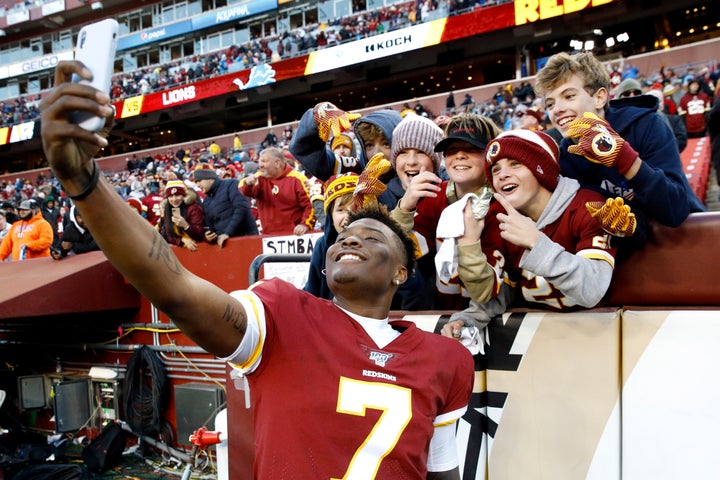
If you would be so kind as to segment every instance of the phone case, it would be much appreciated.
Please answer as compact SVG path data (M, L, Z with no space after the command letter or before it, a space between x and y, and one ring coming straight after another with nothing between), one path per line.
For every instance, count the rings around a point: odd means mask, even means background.
M109 94L114 67L114 62L117 48L118 24L114 19L106 19L86 26L79 31L75 53L75 60L82 62L93 74L92 81L81 80L78 76L73 76L73 82L84 83ZM71 114L71 121L89 131L99 131L105 125L105 119L91 114L91 113L78 111Z

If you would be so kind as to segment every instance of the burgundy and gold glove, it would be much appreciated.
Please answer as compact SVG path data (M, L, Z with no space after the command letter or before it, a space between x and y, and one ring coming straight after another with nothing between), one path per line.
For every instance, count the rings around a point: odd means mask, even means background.
M638 157L637 152L619 135L613 130L607 122L591 112L585 112L582 118L577 118L570 123L567 136L577 141L576 145L570 146L567 152L583 156L592 162L616 169L622 174L626 173Z
M386 185L378 178L391 169L391 163L385 158L383 153L377 153L371 159L359 177L353 194L355 198L354 203L355 208L357 209L372 202L376 201L378 196L386 190Z
M313 115L318 127L319 137L326 143L330 138L334 137L350 129L354 121L362 116L357 113L346 112L338 108L333 104L329 102L321 102L316 105L313 110Z
M608 198L604 203L599 201L595 202L587 202L586 207L589 212L600 224L602 229L609 234L619 237L628 237L634 234L637 224L635 214L631 212L630 206L625 205L622 197Z

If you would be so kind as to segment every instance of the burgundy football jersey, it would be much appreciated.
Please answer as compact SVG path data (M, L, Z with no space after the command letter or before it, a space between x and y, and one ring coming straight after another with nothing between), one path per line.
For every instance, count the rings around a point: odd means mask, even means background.
M393 327L403 333L384 348L379 348L360 325L330 301L317 298L279 279L271 279L255 285L252 290L264 303L266 331L260 364L248 377L255 413L254 417L256 442L255 478L266 480L283 479L425 479L429 443L436 425L453 423L462 416L468 404L474 377L474 362L469 352L456 341L420 330L411 322L392 322Z

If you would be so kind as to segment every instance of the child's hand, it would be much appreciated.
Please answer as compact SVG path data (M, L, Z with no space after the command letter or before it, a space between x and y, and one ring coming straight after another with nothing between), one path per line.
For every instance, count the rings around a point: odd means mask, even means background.
M316 105L313 110L314 118L318 126L318 132L321 139L326 142L332 137L337 136L351 128L353 122L362 116L357 113L352 113L343 111L330 102L321 102Z
M540 236L540 232L537 227L534 221L518 212L501 194L495 193L494 197L508 213L504 214L500 213L496 216L499 221L500 234L502 238L518 246L528 249L532 249L535 245Z
M414 210L421 198L428 197L437 197L437 193L442 189L438 186L443 180L433 172L428 170L424 167L421 167L420 172L415 176L411 178L405 192L399 203L400 209L407 212Z
M586 207L592 216L597 219L604 231L612 235L620 237L633 236L637 225L635 214L631 212L630 206L626 205L621 197L615 198L608 198L605 203L599 202L587 202Z
M606 121L590 112L585 112L581 118L577 118L571 122L566 135L578 143L567 148L569 153L583 156L592 162L616 169L622 174L628 172L638 157L637 152L618 134L614 131Z
M472 202L468 201L463 211L464 231L463 235L457 239L458 245L468 245L479 241L485 224L484 219L476 220L473 210Z

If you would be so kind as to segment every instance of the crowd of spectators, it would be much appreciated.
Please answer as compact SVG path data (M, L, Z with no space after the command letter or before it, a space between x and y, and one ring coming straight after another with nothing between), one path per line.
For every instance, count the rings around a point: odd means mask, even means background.
M415 1L408 1L370 11L354 12L351 16L320 24L308 24L290 31L278 33L271 31L265 37L253 36L249 42L204 55L194 55L167 63L141 68L135 71L118 73L114 76L111 91L113 101L140 94L149 94L220 75L250 68L261 64L278 61L342 43L356 40L406 26L421 20L417 12L418 6ZM40 115L37 108L41 94L35 94L4 100L0 105L2 112L1 126L5 127L35 119ZM438 8L438 2L425 1L422 6L428 11ZM470 7L466 1L452 4L457 9ZM477 2L483 5L491 2Z
M131 199L140 200L152 194L161 195L166 183L178 179L185 182L187 188L199 191L192 178L192 172L200 164L209 164L219 178L240 180L257 172L260 154L265 148L277 147L283 151L290 166L302 171L302 167L290 154L288 148L293 136L293 128L288 127L278 136L271 130L260 144L242 145L237 134L233 146L223 150L216 142L208 141L196 144L192 147L178 146L150 156L139 152L128 156L125 170L104 173L120 194L132 204L138 204ZM522 81L515 85L509 84L499 87L492 97L478 102L469 93L456 100L454 91L448 94L445 110L436 116L417 101L413 107L407 102L400 112L402 116L416 114L428 117L441 125L455 115L461 113L471 113L488 117L503 131L522 127L523 117L536 120L539 128L554 134L547 121L541 99L536 96L530 81ZM671 68L666 67L646 75L629 64L616 63L608 66L614 86L612 96L624 96L628 85L638 85L641 93L663 94L664 105L660 110L669 115L680 113L680 99L689 94L690 84L714 99L719 98L717 86L720 75L720 70L710 63ZM17 208L24 200L30 200L44 206L48 198L55 200L59 215L51 220L55 230L61 234L72 205L60 189L57 181L48 174L41 173L35 177L0 183L0 210L8 226L17 219ZM138 210L152 222L160 212L152 212L153 205L141 205ZM254 199L250 199L256 219L257 211Z

